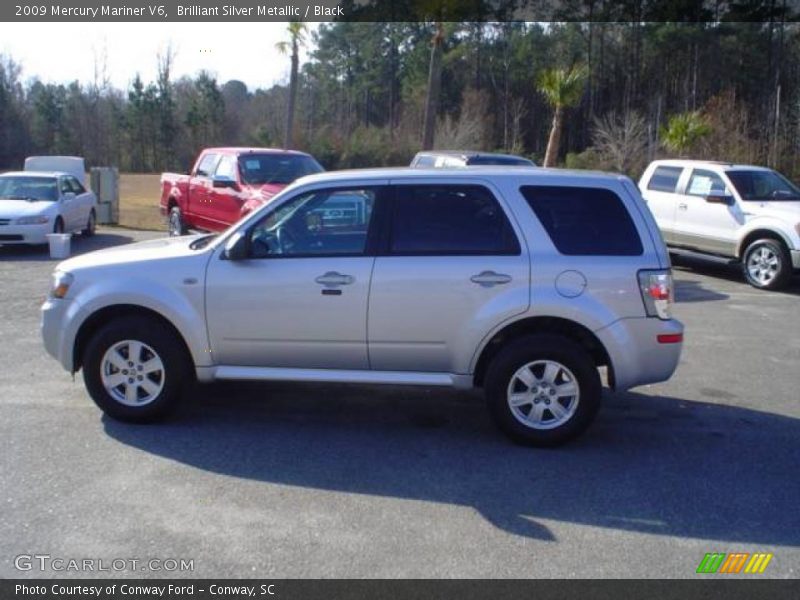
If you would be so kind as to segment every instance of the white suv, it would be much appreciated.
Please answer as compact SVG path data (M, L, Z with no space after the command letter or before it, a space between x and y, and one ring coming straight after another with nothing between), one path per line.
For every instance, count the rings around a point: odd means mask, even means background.
M672 285L667 249L633 182L626 177L547 170L477 167L468 170L408 169L333 172L302 178L221 235L163 239L110 249L70 259L57 267L50 296L43 306L42 331L46 348L70 373L82 368L86 385L95 402L113 418L131 421L153 420L174 407L182 386L195 377L199 380L280 380L484 388L494 420L516 441L536 445L556 445L582 432L595 417L601 398L600 366L607 371L609 385L620 390L669 378L678 364L684 327L671 317Z
M788 284L794 270L800 269L800 189L776 171L761 167L726 163L686 160L659 160L649 164L639 183L640 190L656 221L671 252L698 255L710 259L741 263L746 280L757 288L778 289Z

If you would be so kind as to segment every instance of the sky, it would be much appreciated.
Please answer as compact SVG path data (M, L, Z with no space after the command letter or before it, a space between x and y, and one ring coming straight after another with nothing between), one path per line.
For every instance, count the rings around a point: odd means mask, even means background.
M0 53L9 56L22 67L22 82L36 77L45 82L64 83L78 79L82 84L94 81L95 64L102 65L105 56L106 73L113 86L125 89L138 71L145 83L155 79L157 70L157 56L171 46L174 52L172 80L185 75L193 76L203 68L215 75L221 84L231 79L242 80L251 90L289 81L289 58L276 52L275 44L287 38L286 23L249 23L18 23L11 26L6 25L0 40ZM312 30L319 24L309 23Z

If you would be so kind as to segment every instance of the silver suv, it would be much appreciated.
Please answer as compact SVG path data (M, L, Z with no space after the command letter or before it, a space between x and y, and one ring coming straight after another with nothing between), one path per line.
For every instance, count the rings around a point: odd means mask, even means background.
M118 420L151 421L173 409L186 382L238 379L279 380L483 388L491 413L501 429L517 442L542 446L559 444L587 429L601 402L601 369L611 387L620 390L668 379L677 367L684 327L670 316L673 294L668 254L655 223L632 181L622 176L482 167L463 171L410 169L337 172L304 177L221 235L156 240L91 253L65 261L56 268L51 292L43 307L42 333L47 351L72 373L82 368L87 390L101 409Z

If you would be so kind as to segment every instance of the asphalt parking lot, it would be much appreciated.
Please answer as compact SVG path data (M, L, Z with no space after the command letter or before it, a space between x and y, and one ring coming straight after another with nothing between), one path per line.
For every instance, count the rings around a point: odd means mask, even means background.
M75 382L44 351L38 331L39 309L55 264L44 251L0 248L1 302L0 389L0 577L82 576L309 577L691 577L706 552L770 552L775 554L764 576L792 578L800 573L800 392L800 277L784 292L760 292L746 285L733 269L686 263L676 267L677 315L687 325L686 342L680 368L670 382L607 396L598 421L582 439L554 451L515 447L493 428L479 396L445 391L276 384L218 384L198 388L194 401L169 423L147 426L124 425L104 418L86 394L80 375ZM15 570L15 556L38 553L69 559L193 559L194 572L63 573ZM94 240L73 239L74 252L160 235L120 229L101 229Z

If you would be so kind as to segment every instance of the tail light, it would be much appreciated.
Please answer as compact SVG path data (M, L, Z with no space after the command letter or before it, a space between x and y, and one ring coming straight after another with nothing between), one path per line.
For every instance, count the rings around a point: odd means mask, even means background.
M640 271L638 274L640 288L646 312L649 317L657 317L664 320L671 319L671 310L674 299L674 290L671 271L667 270L652 270Z

